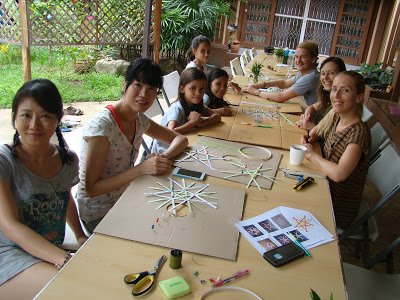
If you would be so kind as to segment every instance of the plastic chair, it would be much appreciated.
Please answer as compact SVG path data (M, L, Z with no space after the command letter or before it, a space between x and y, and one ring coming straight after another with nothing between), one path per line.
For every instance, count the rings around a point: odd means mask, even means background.
M257 54L257 52L255 48L256 47L254 47L250 49L250 55L251 59L254 59Z
M230 65L232 73L233 76L240 75L244 75L244 73L240 63L239 58L237 58L237 57L230 61Z
M240 57L239 59L240 61L240 65L243 71L244 75L248 76L247 75L246 67L248 63L247 58L244 52Z
M379 299L392 300L396 300L400 299L400 274L385 274L379 273L353 265L347 263L343 263L343 268L345 277L348 296L348 300L357 300L361 299L366 300L374 300Z
M156 98L156 99L153 103L153 104L145 113L146 116L153 119L153 118L157 117L162 116L164 115L164 111L160 102L160 99ZM153 140L152 138L145 135L144 134L142 141L143 152L141 158L140 157L140 162L144 161L147 155L151 153L151 151Z
M354 223L347 229L343 232L339 234L339 240L342 241L349 238L356 240L356 252L357 256L361 253L364 265L370 265L369 256L369 242L375 240L378 236L379 232L374 217L383 207L387 205L400 190L400 155L391 143L387 147L380 152L375 162L371 164L368 172L367 179L373 183L378 189L382 196L373 207L363 212L363 205L360 210L359 215ZM366 202L363 199L364 208Z
M388 136L386 132L382 126L378 121L376 124L372 126L371 131L371 154L370 158L374 158L377 154L376 153L379 149L379 148L388 138Z
M163 76L163 86L162 91L164 98L166 101L169 107L172 103L176 101L178 97L178 91L180 75L177 71L173 71L173 72Z
M243 54L245 57L248 64L251 60L252 59L251 52L249 49L245 49L243 53Z
M369 110L365 104L364 103L363 108L362 121L365 122L367 122L373 115L373 113Z

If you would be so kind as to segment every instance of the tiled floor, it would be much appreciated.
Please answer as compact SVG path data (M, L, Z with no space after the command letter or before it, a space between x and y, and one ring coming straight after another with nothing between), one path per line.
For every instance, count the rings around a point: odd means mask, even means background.
M400 194L387 206L378 214L377 221L380 232L378 239L372 245L371 250L374 255L382 250L396 238L400 236L400 227L398 223L400 212ZM79 116L65 116L64 121L72 120L81 124L77 126L70 132L63 133L69 146L79 154L81 135L82 125L93 116L103 109L104 107L113 102L84 102L72 104L74 107L83 110L85 115ZM11 143L14 131L11 125L11 109L2 109L0 112L0 143ZM344 242L341 246L341 252L342 260L353 264L360 265L361 261L354 256L354 244L352 240ZM369 184L367 184L365 193L368 198L370 203L373 203L378 196L375 188ZM399 272L399 249L395 256L395 272ZM379 272L385 272L385 264L380 264L372 269Z

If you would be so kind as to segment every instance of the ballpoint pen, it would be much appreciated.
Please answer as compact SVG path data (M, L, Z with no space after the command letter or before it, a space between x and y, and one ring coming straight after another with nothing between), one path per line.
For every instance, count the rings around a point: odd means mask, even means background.
M311 257L311 253L294 237L290 232L289 232L287 233L290 240L295 243L298 247L302 249L306 256Z
M219 287L236 279L244 276L250 274L250 270L248 269L244 269L246 270L242 270L235 273L229 277L225 278L226 279L216 281L212 286L213 288L218 287Z

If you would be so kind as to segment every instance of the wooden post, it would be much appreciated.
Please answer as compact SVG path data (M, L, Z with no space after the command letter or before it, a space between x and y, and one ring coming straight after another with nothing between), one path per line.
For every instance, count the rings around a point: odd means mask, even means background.
M32 76L31 75L31 70L30 49L30 45L29 41L30 39L29 35L28 18L28 13L27 9L28 5L27 6L26 0L23 0L19 2L21 21L21 26L22 38L21 42L22 50L22 59L24 71L24 80L26 81L31 80Z
M387 22L387 16L390 15L390 11L393 5L387 1L383 1L379 3L378 10L376 17L376 21L374 25L372 36L369 45L381 45L383 40L384 36L385 27ZM378 62L378 58L380 47L370 47L367 56L366 63L372 65L376 64ZM385 65L385 63L387 62L383 61Z
M154 62L158 63L159 62L160 48L160 42L161 24L162 4L162 0L156 0L155 10L154 19Z
M152 5L152 1L150 0L146 0L145 14L145 18L143 34L142 54L142 58L148 58L149 56L149 52L150 32L151 21Z

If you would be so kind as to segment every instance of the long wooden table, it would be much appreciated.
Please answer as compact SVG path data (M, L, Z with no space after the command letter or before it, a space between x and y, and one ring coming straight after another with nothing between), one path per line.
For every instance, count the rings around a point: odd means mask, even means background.
M245 73L248 74L251 72L250 69L252 65L256 62L262 64L263 66L261 70L263 77L268 77L272 79L283 79L286 77L295 75L298 69L292 69L292 68L277 61L275 56L268 54L264 53L260 53L251 60L245 68Z
M189 283L192 292L181 299L200 299L203 294L211 288L209 278L226 277L242 269L250 268L251 274L230 284L251 290L264 299L309 299L309 292L312 287L324 299L328 299L332 291L335 300L346 298L337 240L310 250L312 257L300 259L279 268L275 268L265 261L246 239L241 236L239 242L237 260L231 261L187 252L183 252L182 269L170 269L167 262L160 271L157 281L163 280L180 275ZM39 295L38 299L132 299L131 287L122 281L125 274L149 269L162 254L169 256L170 249L95 233ZM284 177L283 172L278 170L279 183L273 185L272 190L258 190L255 186L246 190L246 195L243 219L247 219L279 206L286 206L309 211L337 238L327 181L323 179L316 179L316 183L301 192L295 192L292 188L295 180ZM280 164L281 168L289 168L313 173L317 172L307 160L302 166L289 166L289 152L281 149L283 156ZM207 297L206 299L255 299L238 292L231 292ZM244 185L208 176L206 183L244 189ZM164 299L161 289L156 287L142 299ZM188 136L191 143L197 139L197 135L193 134ZM201 283L202 279L207 280L205 285ZM200 274L194 277L196 271Z
M223 118L222 122L212 127L204 128L200 130L199 135L202 135L226 140L246 143L258 145L289 149L291 144L297 144L299 141L299 136L306 133L306 131L295 126L296 121L300 118L296 113L301 112L300 101L299 97L290 100L290 102L281 104L268 101L257 96L242 93L236 94L229 90L225 97L228 101L237 106L231 106L233 116L228 118ZM239 80L244 81L246 78L240 77ZM271 126L272 128L266 128L261 126Z

